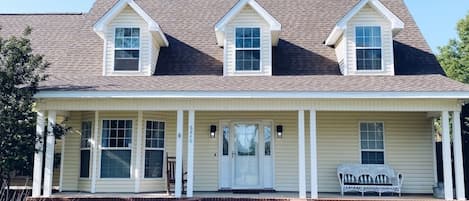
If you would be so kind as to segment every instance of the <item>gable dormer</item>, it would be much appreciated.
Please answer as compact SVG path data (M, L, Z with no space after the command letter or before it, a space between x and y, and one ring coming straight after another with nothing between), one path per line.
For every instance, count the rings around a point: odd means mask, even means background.
M94 31L104 40L103 67L103 76L149 76L154 74L159 52L161 47L167 47L169 44L160 26L140 7L132 0L120 0L102 17L100 18L94 26Z
M394 75L394 62L393 37L397 35L404 27L404 23L378 0L362 0L352 8L337 24L325 42L329 46L334 46L338 62L343 75Z
M254 0L240 0L223 18L219 20L215 27L216 36L218 45L224 48L224 76L268 76L272 75L272 46L277 46L281 27L280 23Z

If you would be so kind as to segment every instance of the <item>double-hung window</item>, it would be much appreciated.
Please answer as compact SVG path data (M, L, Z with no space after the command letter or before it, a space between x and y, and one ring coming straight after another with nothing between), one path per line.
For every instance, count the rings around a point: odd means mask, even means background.
M165 123L160 121L146 121L146 125L145 148L145 169L144 174L145 178L162 178L163 172L164 143L165 139Z
M361 155L361 164L384 164L384 126L382 122L360 122L360 133Z
M131 153L132 137L132 120L103 120L102 140L101 165L101 178L130 178Z
M81 130L80 151L80 177L83 178L89 178L90 166L90 150L91 144L90 142L92 129L92 125L91 121L83 121L81 126Z
M260 28L236 28L236 37L235 41L236 45L236 71L260 71Z
M140 28L115 28L115 52L114 67L114 71L139 71L140 45Z
M382 70L382 51L381 32L381 28L378 26L358 26L355 31L356 35L356 54L357 70Z

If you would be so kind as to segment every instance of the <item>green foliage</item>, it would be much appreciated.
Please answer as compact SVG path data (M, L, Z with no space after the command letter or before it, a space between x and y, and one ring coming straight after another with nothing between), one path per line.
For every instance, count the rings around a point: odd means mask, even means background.
M448 45L439 48L439 55L437 56L438 60L444 69L448 77L465 83L469 83L469 13L465 18L461 19L457 24L458 38L449 41Z
M49 65L41 55L34 54L31 47L31 43L28 38L31 33L31 29L27 28L21 37L11 37L7 39L0 38L0 179L8 178L8 174L13 170L22 169L25 167L31 169L32 165L32 158L35 151L36 135L35 130L36 116L33 111L34 95L37 91L39 82L45 79L44 71Z

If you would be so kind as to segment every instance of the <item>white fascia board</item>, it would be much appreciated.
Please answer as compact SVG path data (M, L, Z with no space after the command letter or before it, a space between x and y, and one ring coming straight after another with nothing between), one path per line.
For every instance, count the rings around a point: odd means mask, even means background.
M401 31L404 27L404 22L395 15L378 0L362 0L356 4L336 25L331 33L326 40L325 45L334 45L343 33L347 27L347 23L366 5L368 4L382 15L391 22L391 28L393 32L393 35L395 35Z
M223 46L225 27L228 22L229 22L247 5L251 6L269 25L271 33L277 32L281 32L281 24L261 6L254 0L241 0L231 8L216 24L214 29L216 33L217 40L218 46ZM275 39L272 45L276 45L279 39ZM274 35L279 35L278 33Z
M99 98L180 98L184 99L205 98L209 99L214 98L243 99L247 98L268 99L469 99L469 92L465 91L455 92L298 92L292 91L276 92L254 91L245 92L241 91L225 92L227 91L40 91L35 96L35 98L59 99L72 98L80 99Z
M166 47L170 44L169 43L164 33L156 21L155 21L137 4L132 0L120 0L108 11L107 11L105 15L99 19L93 27L93 30L102 38L104 38L104 32L108 23L118 15L127 5L131 7L139 16L143 18L148 25L148 29L152 32L156 32L158 37L158 41L162 41L160 45Z
M335 26L333 30L326 40L325 43L325 45L331 46L335 45L337 41L338 41L340 37L343 33L344 32L344 28L338 27L340 26Z

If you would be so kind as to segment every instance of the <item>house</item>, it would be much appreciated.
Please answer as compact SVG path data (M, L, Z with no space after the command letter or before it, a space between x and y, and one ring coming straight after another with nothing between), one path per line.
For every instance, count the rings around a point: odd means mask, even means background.
M459 116L462 104L469 99L469 86L447 78L435 58L402 0L122 0L97 0L90 12L82 14L25 14L0 16L1 36L17 35L28 25L33 27L32 42L34 49L53 64L48 70L49 78L41 84L37 99L37 134L47 142L36 146L45 150L45 161L40 151L35 156L33 197L51 197L54 176L59 175L59 191L98 193L131 193L162 192L166 190L166 156L176 156L176 171L175 197L192 197L194 192L236 189L265 189L297 192L299 198L318 198L318 192L340 192L336 169L340 164L387 164L404 175L403 194L430 194L436 181L436 170L432 127L434 118L442 120L445 200L465 200L461 144L461 136L449 133L460 133L460 121ZM60 171L53 171L54 149L54 135L46 135L45 125L62 121L73 130L60 142ZM187 178L187 195L182 194L182 177ZM455 169L455 198L451 172ZM454 165L450 158L454 149Z

